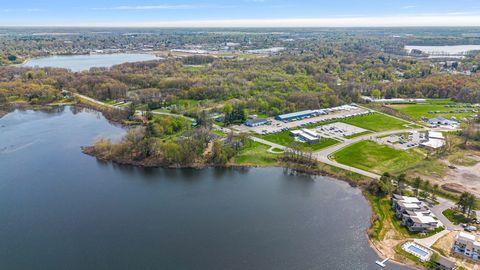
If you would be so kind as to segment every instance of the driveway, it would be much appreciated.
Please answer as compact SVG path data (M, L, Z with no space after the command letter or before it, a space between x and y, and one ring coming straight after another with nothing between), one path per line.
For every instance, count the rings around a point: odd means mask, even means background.
M459 225L455 225L450 221L443 215L443 211L444 211L455 206L454 202L443 198L439 198L437 199L439 203L439 204L432 207L431 206L431 210L435 215L444 225L447 230L454 231L461 231L464 229Z

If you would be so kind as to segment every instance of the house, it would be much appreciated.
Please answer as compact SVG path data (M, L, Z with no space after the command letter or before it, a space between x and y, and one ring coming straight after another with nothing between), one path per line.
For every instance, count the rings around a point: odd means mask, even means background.
M402 225L406 226L410 231L415 232L424 232L433 231L438 227L439 223L439 221L435 219L431 213L427 215L421 214L423 213L412 212L413 214L409 213L402 216Z
M453 245L452 249L454 253L462 255L474 260L480 260L480 243L476 238L476 236L465 232L459 232L456 237L454 242Z
M271 122L267 119L257 118L258 119L253 119L247 120L244 124L247 126L252 127L256 127L269 124Z
M63 98L69 99L67 98L72 98L73 96L71 92L66 90L62 90L61 93L63 96Z
M432 118L428 120L428 124L435 127L443 126L447 126L458 127L459 125L459 124L456 120L450 119L445 118L445 117L440 116L438 117Z
M437 268L435 269L446 270L453 270L457 269L457 266L455 262L441 255L438 255L434 257L432 256L431 262L435 263L435 264Z
M209 115L209 119L212 119L218 122L220 122L224 120L224 115L220 113L216 112L214 113L210 113Z
M435 216L425 204L425 203L421 201L414 197L403 196L395 194L393 194L391 200L392 207L395 211L396 217L401 220L401 224L408 228L411 232L427 232L432 231L442 226L441 222L437 220Z

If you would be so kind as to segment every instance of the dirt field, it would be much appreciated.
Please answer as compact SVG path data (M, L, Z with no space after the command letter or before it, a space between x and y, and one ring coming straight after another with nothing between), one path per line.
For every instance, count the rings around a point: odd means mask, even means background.
M477 165L471 166L458 166L457 164L455 169L449 169L446 174L442 179L433 181L437 183L445 189L452 191L461 192L468 191L474 194L478 197L480 197L480 163L475 164ZM471 156L470 158L480 161L480 156ZM450 164L447 162L448 166Z

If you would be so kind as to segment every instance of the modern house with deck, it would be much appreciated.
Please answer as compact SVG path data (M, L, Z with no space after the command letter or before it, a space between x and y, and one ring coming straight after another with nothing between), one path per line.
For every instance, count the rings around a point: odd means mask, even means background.
M459 254L474 260L480 260L480 243L477 239L475 235L464 232L459 232L456 237L454 242L453 245L452 249L454 253Z
M421 201L414 197L402 196L401 195L393 194L391 199L392 207L394 210L397 218L401 220L401 224L407 227L410 231L415 232L426 232L433 231L439 227L443 225L435 216L430 210L425 203Z

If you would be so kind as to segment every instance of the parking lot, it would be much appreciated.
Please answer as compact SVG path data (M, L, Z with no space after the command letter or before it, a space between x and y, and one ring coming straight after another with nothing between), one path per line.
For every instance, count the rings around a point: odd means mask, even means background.
M406 150L415 147L419 146L426 138L426 134L424 132L420 132L414 131L416 132L410 132L408 133L391 135L386 137L381 138L377 138L377 142L381 144L387 145L399 150Z
M332 111L324 115L320 115L295 121L279 121L272 118L267 119L272 123L269 125L265 125L254 127L250 127L243 125L238 125L231 127L241 132L253 132L262 135L277 133L284 131L295 129L318 123L342 119L349 117L358 116L371 113L370 111L365 109L356 107L352 107L351 109L347 110L338 110Z
M344 123L338 122L330 124L329 124L317 127L316 130L319 133L325 136L325 135L336 138L345 138L353 136L356 134L367 132L368 130Z

